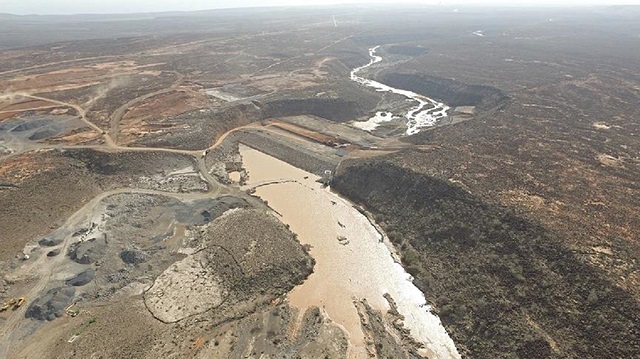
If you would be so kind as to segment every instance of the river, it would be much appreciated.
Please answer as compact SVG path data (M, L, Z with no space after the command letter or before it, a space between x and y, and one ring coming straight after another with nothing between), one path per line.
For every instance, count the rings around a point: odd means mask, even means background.
M425 353L438 358L460 358L453 342L446 332L438 317L431 313L423 294L412 282L411 277L400 264L393 260L388 243L383 242L382 236L366 217L353 207L351 203L316 182L319 177L254 149L241 145L240 151L249 179L244 189L256 188L255 194L267 202L270 207L279 214L283 223L288 224L301 243L311 245L310 255L316 260L314 271L305 282L292 290L288 296L291 304L302 309L314 306L322 308L332 321L342 327L349 336L351 358L367 358L365 341L357 311L353 303L354 299L365 299L375 309L386 311L391 308L383 295L388 292L396 302L399 313L405 316L404 325L411 330L412 337L426 346Z
M375 46L369 50L370 59L369 63L352 70L350 76L351 80L381 92L389 92L405 96L408 100L417 102L416 106L412 107L406 114L398 115L388 111L381 111L367 121L360 121L353 124L356 127L369 131L376 129L382 123L396 119L407 118L407 127L406 134L411 135L420 132L421 128L434 126L438 120L448 116L449 107L444 104L427 97L411 91L394 88L374 80L364 78L358 75L361 71L383 60L381 56L375 55L380 46Z

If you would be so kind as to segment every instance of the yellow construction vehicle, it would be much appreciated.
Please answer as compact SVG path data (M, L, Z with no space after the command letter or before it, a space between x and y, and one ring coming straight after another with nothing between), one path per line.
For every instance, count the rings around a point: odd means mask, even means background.
M4 302L2 306L0 308L0 312L7 310L13 306L18 302L18 300L14 298L11 298Z
M25 298L27 297L19 297L13 307L13 310L15 310L23 306L27 299Z
M22 297L18 298L11 298L4 302L0 308L0 312L6 311L10 308L14 309L12 310L16 310L19 308L23 306L26 301L26 297Z
M70 304L70 305L65 308L65 313L71 317L76 317L79 313L79 309L77 308L75 308L75 304L73 303Z

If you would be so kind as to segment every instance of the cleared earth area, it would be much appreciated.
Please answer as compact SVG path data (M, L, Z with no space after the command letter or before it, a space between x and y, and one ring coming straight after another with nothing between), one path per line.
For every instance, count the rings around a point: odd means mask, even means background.
M0 38L0 306L0 358L640 358L640 245L638 241L640 74L638 8L522 9L345 6L296 9L272 8L153 14L132 18L127 15L17 16L0 14L0 28L13 35Z

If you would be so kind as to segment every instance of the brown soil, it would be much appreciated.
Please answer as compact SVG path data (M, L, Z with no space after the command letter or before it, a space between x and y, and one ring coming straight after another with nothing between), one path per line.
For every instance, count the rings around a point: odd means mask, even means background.
M178 129L181 127L179 123L168 123L164 120L192 111L206 107L208 102L204 95L193 91L179 91L154 97L139 105L129 110L121 120L119 142L125 145L136 142L142 137L149 133L162 132Z

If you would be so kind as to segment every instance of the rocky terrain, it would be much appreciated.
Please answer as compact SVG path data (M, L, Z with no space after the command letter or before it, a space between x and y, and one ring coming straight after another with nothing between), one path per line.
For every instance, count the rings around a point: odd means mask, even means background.
M529 9L343 6L339 7L238 9L140 15L0 16L0 52L0 305L0 358L186 358L634 358L640 356L640 299L639 188L640 44L637 7ZM368 248L383 253L398 274L394 282L346 283L362 272ZM411 127L408 120L418 97L444 114L430 126ZM324 276L321 288L330 288L301 305L300 293ZM249 172L243 148L277 162L256 163ZM310 226L299 220L319 209L308 206L321 198L325 207ZM352 69L363 79L376 81L394 91L376 89L352 78ZM419 298L408 302L396 289L413 287ZM446 339L425 329L434 322ZM383 292L359 296L375 284ZM416 327L424 314L435 320ZM372 272L382 262L366 262ZM343 326L344 312L354 320ZM327 236L330 246L316 241ZM361 126L374 118L376 126Z

